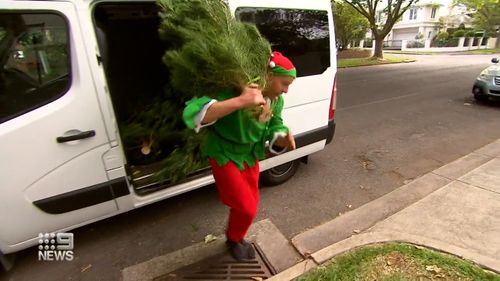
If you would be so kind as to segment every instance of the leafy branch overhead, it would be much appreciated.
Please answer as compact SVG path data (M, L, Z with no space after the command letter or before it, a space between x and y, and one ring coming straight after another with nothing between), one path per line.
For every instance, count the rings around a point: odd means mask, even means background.
M469 11L473 13L474 24L476 28L485 30L485 31L493 34L496 32L497 44L500 44L500 32L495 31L500 25L500 2L497 0L455 0L453 5L464 5Z
M412 5L416 4L419 0L387 0L387 5L383 6L385 1L373 0L343 0L368 20L372 33L376 42L374 57L382 58L382 43L384 39L391 30L394 25ZM377 22L377 15L381 10L385 16L385 22L379 26Z
M368 20L349 5L344 2L340 1L334 1L332 6L335 20L335 33L337 42L341 47L343 49L347 48L349 43L354 40L360 40L364 39L369 25Z

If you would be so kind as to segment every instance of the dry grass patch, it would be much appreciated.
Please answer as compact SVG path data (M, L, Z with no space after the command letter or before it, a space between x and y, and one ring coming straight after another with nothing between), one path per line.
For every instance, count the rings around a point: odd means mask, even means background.
M320 281L324 280L333 281L428 281L474 281L478 280L485 281L500 281L500 275L495 274L484 270L472 263L447 254L441 253L417 246L405 244L393 243L386 244L367 246L347 253L337 257L327 264L322 266L311 272L297 279L301 281Z

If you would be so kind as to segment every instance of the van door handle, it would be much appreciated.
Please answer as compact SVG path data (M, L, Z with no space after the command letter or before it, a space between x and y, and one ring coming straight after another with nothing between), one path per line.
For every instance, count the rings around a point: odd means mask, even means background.
M56 139L58 143L62 143L71 141L83 139L93 137L95 136L95 131L93 130L88 130L90 131L78 132L77 133L67 136L60 136L56 138Z

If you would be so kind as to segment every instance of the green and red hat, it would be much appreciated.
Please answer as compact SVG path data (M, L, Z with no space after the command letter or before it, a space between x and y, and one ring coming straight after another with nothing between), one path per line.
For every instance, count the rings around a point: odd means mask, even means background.
M296 78L296 69L292 62L286 57L279 52L276 51L271 54L271 57L269 63L271 70L275 75L280 76L290 76L294 78Z

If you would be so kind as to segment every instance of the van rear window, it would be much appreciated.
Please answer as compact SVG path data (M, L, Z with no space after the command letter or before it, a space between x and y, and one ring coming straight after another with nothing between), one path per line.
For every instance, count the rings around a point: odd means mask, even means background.
M279 51L289 57L294 63L297 69L298 76L307 76L321 74L330 66L330 40L328 18L327 11L272 8L239 7L236 11L236 17L242 21L256 24L257 28L270 42L274 51Z

